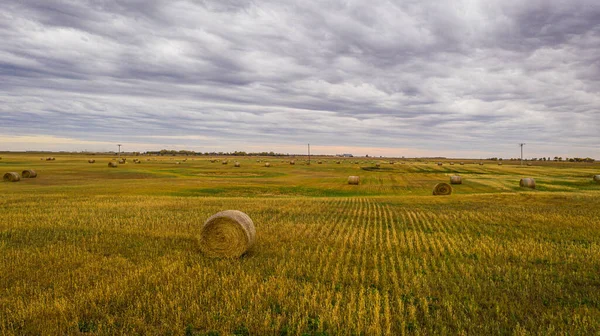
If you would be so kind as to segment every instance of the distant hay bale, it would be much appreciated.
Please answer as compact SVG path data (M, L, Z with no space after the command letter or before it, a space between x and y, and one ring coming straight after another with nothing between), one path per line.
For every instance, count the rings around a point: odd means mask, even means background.
M532 178L522 178L520 181L520 187L523 187L535 189L536 187L535 180Z
M460 165L464 165L464 162L460 162Z
M52 158L51 157L47 157L46 160L47 161L52 161Z
M433 195L450 195L452 192L452 188L450 184L444 183L439 183L437 184L436 184L433 190Z
M497 164L501 166L502 164L502 162L497 162L499 163Z
M355 161L354 164L359 164L359 162L357 161Z
M438 162L437 164L438 166L442 166L444 164L442 162Z
M336 164L341 164L341 161L336 161Z
M271 166L269 162L266 162L264 166L266 167L270 167Z
M529 166L532 166L532 163L528 163L525 165Z
M376 168L380 168L380 163L376 163L375 166Z
M318 161L318 164L322 164L322 161Z
M235 258L239 257L248 251L254 245L256 238L256 232L254 224L251 218L246 214L237 210L225 210L215 214L206 220L201 229L200 234L200 241L203 252L208 255L214 257L222 257Z
M22 175L23 178L36 178L37 176L37 172L34 170L29 169L27 170L23 170L21 175Z
M349 176L348 179L348 184L353 185L357 185L359 184L360 180L359 176Z
M174 163L178 165L181 163L178 161L176 162Z
M224 165L228 164L228 161L227 160L223 160L222 163Z
M484 163L482 162L480 162L479 165L484 165Z
M14 172L8 172L3 175L3 181L6 182L16 182L20 181L20 177L18 173Z
M454 162L451 162L448 164L453 165L454 165Z
M111 167L116 168L118 166L116 162L112 162L112 161L108 163L108 167Z
M457 175L454 175L450 177L450 183L453 184L462 184L462 177Z
M595 175L594 177L593 175L593 180L598 183L600 183L600 175Z
M117 162L120 164L125 164L126 162L126 160L122 159L121 159Z
M94 159L90 159L89 158L88 163L92 164L96 162L95 161Z
M237 162L234 163L234 167L240 167L240 162L235 161Z
M293 160L292 159L289 163L291 164L289 165L295 165L295 161Z

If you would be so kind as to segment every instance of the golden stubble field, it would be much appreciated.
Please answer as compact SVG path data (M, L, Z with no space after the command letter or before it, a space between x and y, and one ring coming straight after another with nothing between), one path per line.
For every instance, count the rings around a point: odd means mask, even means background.
M543 334L597 334L600 330L600 185L592 181L593 174L600 174L600 164L548 163L526 167L488 162L482 166L465 161L465 166L407 161L403 164L371 159L313 161L309 167L298 157L293 167L287 158L228 158L228 165L207 158L155 157L108 168L111 157L94 156L96 164L87 164L88 156L54 154L56 161L39 160L44 155L1 154L0 173L36 169L38 178L0 183L0 335L44 334L262 335ZM210 215L225 209L239 209L252 217L257 228L257 244L241 259L216 259L203 256L197 239L202 224ZM432 187L457 173L464 179L451 196L431 196ZM537 190L519 188L519 178L535 177ZM348 175L360 175L362 184L353 186L347 184Z

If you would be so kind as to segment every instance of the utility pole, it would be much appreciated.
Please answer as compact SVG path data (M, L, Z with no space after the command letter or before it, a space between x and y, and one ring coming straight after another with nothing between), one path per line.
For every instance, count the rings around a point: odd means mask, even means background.
M118 151L118 155L120 158L121 146L123 145L119 144L117 145L119 150Z
M521 152L521 167L523 164L523 146L526 144L524 143L520 143L519 146L520 144Z
M310 144L308 144L308 165L310 165Z

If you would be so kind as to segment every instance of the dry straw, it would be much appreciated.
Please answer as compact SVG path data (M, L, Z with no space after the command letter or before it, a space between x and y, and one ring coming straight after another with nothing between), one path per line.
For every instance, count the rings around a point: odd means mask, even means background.
M462 184L462 177L457 175L454 175L450 177L450 183L453 184Z
M117 167L117 163L115 162L109 162L108 165L108 167L111 167L116 168Z
M88 163L93 164L91 163L95 163L95 160L94 159L90 159L89 158Z
M295 161L293 160L289 162L290 164L291 165L295 165Z
M20 181L20 177L18 173L14 172L8 172L3 175L3 181L6 182L15 182Z
M359 176L349 176L348 179L348 184L353 185L357 185L359 184L360 180Z
M33 178L37 177L37 172L34 170L28 169L30 170L23 170L21 175L22 175L23 178Z
M269 162L267 162L267 164L266 162L264 166L266 167L270 167L271 166Z
M222 163L224 165L228 164L228 161L227 160L223 160Z
M256 232L254 224L250 217L246 214L237 210L226 210L218 213L212 216L203 224L200 234L200 241L203 252L210 256L235 258L239 257L248 251L254 245L256 238Z
M235 167L240 167L240 162L237 162L237 160L234 164Z
M532 178L522 178L520 181L520 187L523 187L535 189L536 187L535 180Z
M436 184L433 190L433 195L450 195L452 192L452 188L450 184L444 183L439 183L437 184Z
M595 175L594 177L593 175L593 180L597 182L598 183L600 183L600 175Z

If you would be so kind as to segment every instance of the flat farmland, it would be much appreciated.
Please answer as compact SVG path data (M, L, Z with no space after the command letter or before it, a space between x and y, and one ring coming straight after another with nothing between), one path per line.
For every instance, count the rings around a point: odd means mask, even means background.
M307 166L303 157L290 166L290 158L240 158L174 157L139 157L141 164L128 163L108 168L109 156L57 155L55 161L39 160L43 155L1 154L0 173L35 169L39 177L0 185L0 335L17 334L306 335L587 334L600 333L600 185L591 179L600 172L600 164L535 162L532 167L465 160L439 166L433 161L355 159L316 158ZM198 239L202 223L213 214L226 209L242 210L253 219L257 232L257 244L240 259L208 258L201 253ZM464 184L454 186L451 196L431 196L433 187L458 173ZM518 187L522 177L536 178L536 190ZM360 185L347 185L349 175L360 175Z

